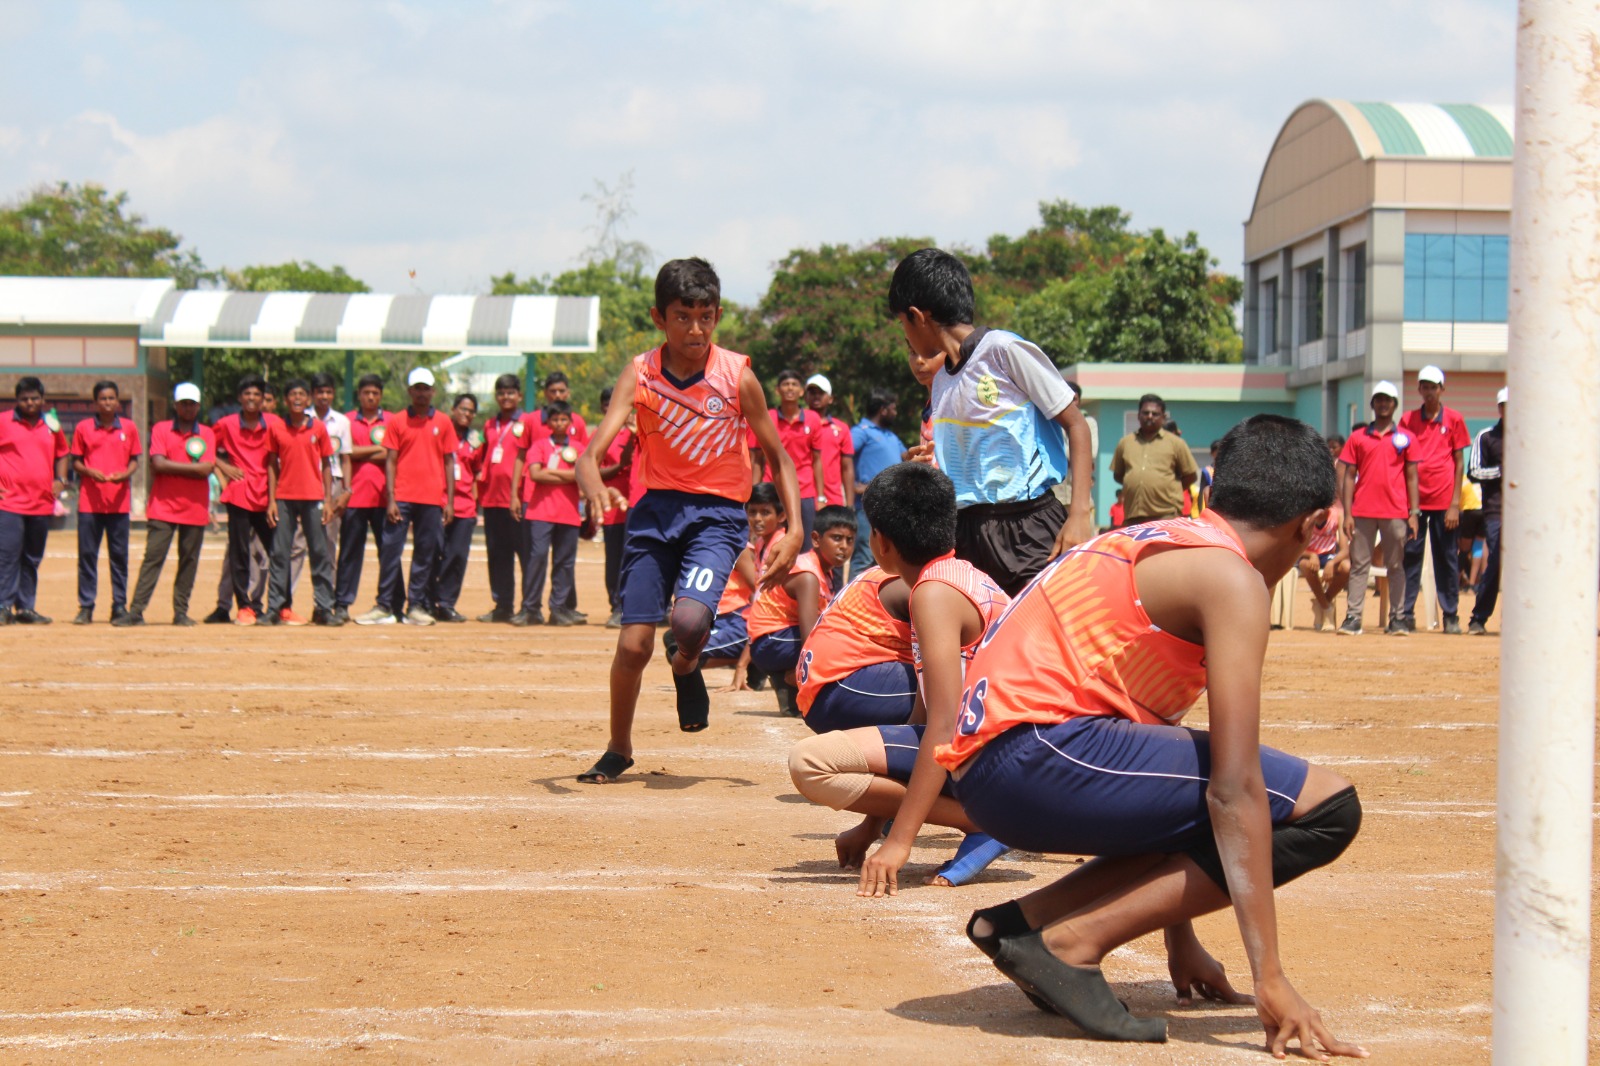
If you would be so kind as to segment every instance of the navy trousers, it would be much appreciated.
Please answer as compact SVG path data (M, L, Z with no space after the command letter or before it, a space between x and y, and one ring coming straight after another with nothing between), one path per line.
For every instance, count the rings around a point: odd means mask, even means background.
M365 551L369 531L381 554L386 518L386 508L380 507L349 508L342 517L339 539L335 601L338 606L347 609L357 601L363 568Z
M440 551L443 538L443 506L403 502L399 502L400 521L385 522L379 553L380 576L377 603L397 616L403 615L409 607L431 612L432 604L427 600L430 579ZM414 528L415 532L410 573L410 598L401 571L402 556L408 531Z
M433 609L454 609L461 591L468 565L472 538L478 522L477 517L455 518L444 526L442 548L433 573L427 598Z
M38 569L44 555L52 515L23 515L0 511L0 609L35 609Z
M78 512L78 596L80 608L93 608L97 601L99 544L102 538L106 541L112 589L112 608L118 611L126 606L127 590L130 516L126 513L104 514Z

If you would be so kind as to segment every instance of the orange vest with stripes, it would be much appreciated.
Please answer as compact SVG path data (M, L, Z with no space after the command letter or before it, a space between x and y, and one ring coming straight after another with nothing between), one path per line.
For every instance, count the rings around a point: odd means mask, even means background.
M803 714L808 712L821 687L845 678L862 667L887 662L913 662L911 625L892 616L880 602L883 586L900 579L875 566L853 579L823 612L803 647L797 672L799 684L797 702Z
M781 582L766 589L758 590L751 604L747 626L749 640L753 642L759 637L798 624L799 616L798 603ZM829 574L822 568L815 551L800 554L791 568L790 577L808 572L818 579L818 598L817 607L819 616L831 597Z
M638 465L635 469L647 489L670 490L722 497L742 504L749 498L752 480L752 464L746 439L746 423L740 406L739 383L750 362L747 357L713 345L702 373L680 384L663 371L661 347L634 357Z

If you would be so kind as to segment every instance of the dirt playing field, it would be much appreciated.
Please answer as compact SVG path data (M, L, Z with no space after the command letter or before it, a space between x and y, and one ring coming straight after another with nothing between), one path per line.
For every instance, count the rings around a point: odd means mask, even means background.
M834 861L831 837L855 819L803 803L786 776L785 753L806 727L776 714L770 692L715 696L709 733L677 732L668 675L659 657L645 680L636 770L609 788L573 782L602 749L611 631L477 625L267 630L217 626L117 630L98 624L75 628L73 539L54 533L39 602L55 626L5 629L0 758L0 1058L5 1063L309 1062L728 1062L1209 1063L1267 1061L1253 1009L1174 1006L1158 937L1115 954L1106 972L1133 1010L1172 1019L1166 1046L1114 1046L1083 1041L1067 1022L1038 1013L961 935L967 913L1059 877L1075 860L1011 854L965 889L909 888L894 900L861 900ZM1487 1062L1489 1040L1498 638L1375 635L1353 640L1311 633L1304 599L1293 631L1274 634L1266 675L1265 742L1337 767L1362 788L1365 831L1344 859L1279 894L1283 950L1291 978L1341 1036L1367 1044L1378 1063ZM1230 913L1200 922L1201 937L1246 988L1249 974ZM579 604L602 623L600 548L582 545ZM951 852L956 834L927 830L907 874L916 882ZM192 613L210 611L223 538L209 537ZM489 607L480 543L460 609L473 615ZM170 618L165 584L146 619Z

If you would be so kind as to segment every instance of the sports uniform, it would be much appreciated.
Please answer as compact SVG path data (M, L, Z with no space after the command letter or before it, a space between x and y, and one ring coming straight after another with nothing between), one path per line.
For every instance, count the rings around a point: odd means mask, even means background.
M443 507L446 500L445 465L459 445L454 425L446 415L432 407L420 418L409 408L388 418L383 446L395 455L396 476L392 492L401 516L399 522L386 522L380 546L380 573L378 604L397 617L417 609L431 614L433 605L427 602L428 585L443 538ZM415 532L408 598L400 564L408 529L414 525Z
M531 550L523 587L522 610L529 616L539 615L547 568L549 573L551 620L556 621L556 611L567 609L575 602L575 563L581 523L578 488L575 482L555 483L538 481L525 471L523 483L524 521ZM575 470L575 456L570 460L562 453L579 451L580 447L570 436L564 441L547 435L535 439L526 451L527 471L538 468L569 471Z
M155 590L173 539L178 544L178 563L173 588L174 617L186 618L200 559L204 535L210 519L208 479L152 472L146 509L147 538L144 556L129 608L131 613L141 617ZM151 429L149 455L180 464L212 463L215 459L215 439L212 429L196 421L185 426L176 417L155 424Z
M753 584L745 580L735 568L731 575L716 609L716 615L700 657L701 664L713 659L738 659L748 642L748 613L755 591ZM750 548L755 556L757 573L762 567L765 546L759 548L752 544Z
M620 587L619 582L628 511L626 507L611 507L604 512L601 522L605 561L604 570L609 608L614 612L618 609L620 601ZM618 492L625 500L631 496L635 453L627 452L627 447L634 437L631 430L624 428L617 435L600 463L602 467L618 465L626 452L630 458L613 477L604 481L605 488Z
M52 490L56 461L68 454L68 443L52 413L27 423L12 410L0 414L0 610L35 610L38 568L45 551L55 500Z
M326 423L305 411L298 427L277 419L269 435L268 450L279 461L275 495L278 516L271 547L268 617L273 619L287 604L291 591L290 557L298 531L304 538L312 570L314 600L317 610L326 615L334 606L333 565L322 517L326 499L323 477L324 464L337 453Z
M243 474L224 488L221 498L228 514L228 558L235 604L241 610L248 609L259 616L264 607L258 596L252 599L250 560L253 539L264 553L269 551L274 534L266 519L267 491L266 459L273 425L282 421L275 415L261 411L254 426L245 425L242 411L218 419L214 429L217 451Z
M436 612L450 619L460 594L468 564L473 533L478 525L478 508L472 492L485 456L485 434L470 428L463 434L459 434L455 453L456 473L454 485L452 520L444 526L443 546L431 580L428 599Z
M1173 519L1110 531L1068 552L1050 565L989 630L970 665L955 735L936 755L957 780L953 791L970 817L987 832L1013 847L1056 853L1127 855L1177 851L1211 831L1206 795L1210 774L1209 734L1178 725L1206 686L1205 649L1155 627L1140 602L1134 565L1150 552L1211 548L1248 558L1235 532L1212 510L1195 519ZM1261 763L1273 824L1288 821L1306 778L1305 761L1262 746Z
M86 476L81 478L78 514L78 592L80 608L93 609L97 598L99 543L103 536L106 542L112 588L112 615L120 614L126 605L131 501L130 481L100 482ZM132 421L115 415L105 427L95 418L86 419L74 429L70 453L87 467L102 473L121 473L143 452L139 433Z
M619 582L622 625L660 623L673 597L697 601L713 614L749 532L743 505L750 493L752 469L738 384L749 363L748 357L712 345L703 371L679 382L663 367L661 347L634 358L637 436L634 490L645 489L629 513Z
M752 663L769 675L782 675L795 668L799 661L803 641L798 629L799 613L798 603L781 582L757 593L751 604L748 623ZM818 584L816 607L819 617L831 598L830 580L815 551L809 551L798 557L791 570L791 577L808 573L816 577Z
M348 609L358 597L368 533L381 549L386 518L386 474L384 457L370 459L353 459L350 494L340 530L336 585L336 602L338 607ZM352 447L382 446L387 431L388 413L379 409L370 421L358 410L348 413Z
M525 582L530 550L526 526L512 514L512 476L516 457L524 452L533 438L533 426L538 421L519 408L508 417L498 413L484 425L484 456L480 473L479 507L484 521L485 543L490 589L495 612L508 619L519 607L521 597L516 581L519 565Z
M871 725L902 724L910 717L916 698L916 672L913 664L911 623L894 618L883 606L881 598L883 587L900 579L875 566L851 581L831 604L827 605L804 643L797 668L798 693L796 701L807 724L816 733Z

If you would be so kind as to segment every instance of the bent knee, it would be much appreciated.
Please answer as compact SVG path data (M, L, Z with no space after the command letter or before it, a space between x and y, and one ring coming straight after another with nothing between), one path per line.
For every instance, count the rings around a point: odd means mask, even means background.
M1290 817L1292 821L1298 819L1336 794L1348 788L1353 788L1352 783L1341 775L1325 767L1310 763L1305 781Z
M795 744L789 755L789 769L793 783L800 794L812 802L839 810L847 809L860 800L869 789L872 779L865 754L842 732L830 732L809 737Z
M669 630L682 658L695 659L702 652L714 621L712 611L704 604L694 600L680 598L674 604L669 617Z

